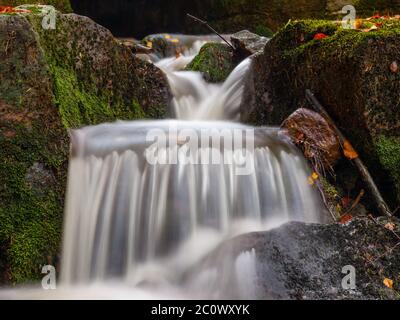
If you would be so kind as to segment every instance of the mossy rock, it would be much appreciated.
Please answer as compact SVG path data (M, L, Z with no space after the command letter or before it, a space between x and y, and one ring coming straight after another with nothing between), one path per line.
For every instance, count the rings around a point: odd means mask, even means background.
M44 0L46 1L38 0L0 0L0 5L9 6L15 6L31 4L33 5L35 4L50 5L54 7L58 10L64 13L69 13L73 12L71 4L69 0Z
M41 266L47 264L58 266L69 150L68 129L120 119L157 118L165 116L170 97L168 86L164 74L153 65L137 59L128 49L117 42L108 30L98 25L88 18L72 14L57 14L55 30L46 30L41 27L42 15L31 14L0 15L0 114L0 265L1 283L20 283L41 278Z
M246 91L252 98L245 99L247 105L243 107L242 114L245 121L258 124L278 125L291 113L299 107L306 106L311 107L305 100L305 89L311 89L358 151L370 170L386 199L394 210L400 203L400 183L398 176L399 158L394 155L399 146L400 124L400 103L398 93L400 89L400 71L393 72L390 67L393 62L400 62L399 48L400 38L400 21L396 19L385 20L381 19L375 21L364 21L366 29L374 22L383 23L380 29L368 32L357 30L342 29L340 24L322 20L291 21L266 45L265 52L254 59L253 67L255 71ZM313 40L316 33L325 33L327 37L321 40Z
M197 71L203 73L204 77L207 81L215 83L222 82L228 77L237 64L235 61L233 54L233 51L228 45L220 43L206 43L201 49L198 55L190 62L186 68L187 71Z

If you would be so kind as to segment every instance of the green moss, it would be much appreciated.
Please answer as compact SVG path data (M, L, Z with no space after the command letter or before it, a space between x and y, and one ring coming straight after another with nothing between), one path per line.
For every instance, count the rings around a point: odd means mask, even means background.
M56 258L59 247L62 222L62 199L65 176L59 176L62 165L58 159L64 158L68 151L67 146L54 148L55 144L62 144L61 135L56 142L54 137L46 136L46 130L38 121L29 129L22 125L2 124L0 132L0 147L2 151L0 158L1 167L0 176L2 182L0 189L0 245L6 253L4 258L3 265L9 275L8 281L19 283L40 278L40 265L49 263L57 266ZM35 163L41 163L49 178L45 181L34 181L35 177L29 177L29 172ZM11 138L3 133L12 129L15 135ZM54 181L55 177L59 177L59 181ZM54 180L50 177L54 175Z
M399 201L400 201L400 137L388 137L381 135L376 139L375 144L377 153L381 163L388 172L393 179L396 187Z
M236 65L233 60L233 54L231 50L227 45L220 43L209 43L204 45L201 49L199 53L186 68L186 70L202 72L204 75L207 81L214 82L223 82L229 75L232 71Z
M274 33L271 29L266 26L262 24L255 26L254 33L255 33L261 36L263 36L269 38L273 37Z

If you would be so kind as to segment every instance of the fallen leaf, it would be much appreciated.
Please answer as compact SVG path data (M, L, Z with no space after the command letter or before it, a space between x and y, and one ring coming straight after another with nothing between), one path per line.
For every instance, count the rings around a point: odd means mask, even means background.
M178 43L179 41L180 40L175 38L170 41L173 43Z
M343 148L344 154L349 160L352 160L358 158L358 154L357 153L352 146L348 140L346 140L345 139Z
M392 289L393 287L393 280L389 279L390 278L385 278L383 281L384 285L389 288Z
M153 45L153 44L151 41L147 41L146 44L147 47L151 49L152 49Z
M391 72L396 73L398 72L398 66L397 61L393 61L390 65L390 67L389 67Z
M317 180L319 176L316 172L313 172L311 177L315 180Z
M393 231L395 228L395 224L391 222L390 222L386 224L385 227L387 229Z
M0 14L3 13L29 13L32 11L28 10L22 9L17 9L13 7L9 6L0 6Z
M363 20L361 19L356 19L355 23L354 24L355 29L361 29L363 25Z
M365 29L360 30L363 32L369 32L375 30L376 30L379 28L375 25L372 26L372 27Z
M344 224L352 220L353 218L354 217L350 214L346 214L340 218L340 223Z
M314 185L314 179L310 176L309 178L308 176L308 181L310 185Z
M313 39L316 40L320 40L328 37L326 34L322 33L319 33L315 34L315 35Z
M165 39L170 39L172 37L168 34L166 34L165 37Z

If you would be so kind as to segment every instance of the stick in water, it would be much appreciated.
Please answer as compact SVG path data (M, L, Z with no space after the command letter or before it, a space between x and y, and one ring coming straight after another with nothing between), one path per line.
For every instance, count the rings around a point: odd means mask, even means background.
M388 206L379 191L368 170L359 157L353 159L353 160L364 182L368 188L377 207L381 215L392 216L392 214ZM337 127L323 106L319 102L313 93L308 89L306 91L306 98L323 117L328 121L336 132L339 138L342 145L344 145L346 139L339 129Z
M202 23L204 25L213 32L219 37L234 50L236 49L220 34L205 21L198 18L188 13L187 12L187 16L198 22Z

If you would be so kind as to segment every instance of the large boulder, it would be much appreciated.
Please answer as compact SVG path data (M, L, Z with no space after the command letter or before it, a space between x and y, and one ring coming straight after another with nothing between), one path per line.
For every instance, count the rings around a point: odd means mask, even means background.
M0 228L0 272L3 281L16 283L40 278L40 265L49 264L57 265L59 249L69 146L68 129L120 119L129 119L161 117L165 115L170 96L167 82L162 72L153 65L136 58L127 47L119 44L108 30L98 25L88 18L72 14L57 14L55 30L42 28L43 15L37 9L28 14L0 15Z
M216 279L212 284L216 291L224 292L224 298L243 299L292 299L296 300L379 299L399 299L398 293L400 280L400 251L395 249L399 246L399 220L387 221L386 219L374 220L365 217L355 219L345 224L334 224L326 225L292 222L272 230L247 234L235 238L224 243L188 273L187 280L201 278L202 271L208 270L211 275L212 270L220 269L224 276ZM352 270L355 287L348 287L352 284L350 280ZM389 289L391 281L393 281L393 287Z
M364 21L359 30L342 29L340 25L332 22L315 20L295 21L289 23L266 45L264 53L257 55L253 60L253 75L247 83L246 98L242 109L243 121L265 125L278 125L297 108L302 106L313 107L305 100L305 89L311 89L341 130L354 146L366 164L384 196L394 211L400 204L400 106L397 92L400 92L400 73L396 67L400 60L400 21L395 18ZM379 26L376 30L372 28L375 24Z

